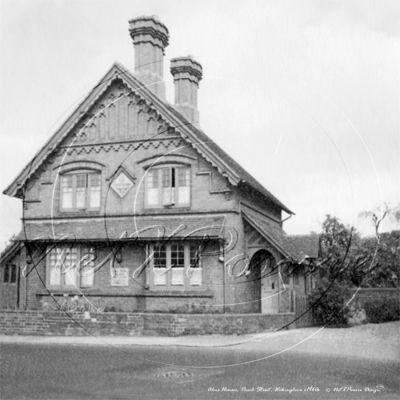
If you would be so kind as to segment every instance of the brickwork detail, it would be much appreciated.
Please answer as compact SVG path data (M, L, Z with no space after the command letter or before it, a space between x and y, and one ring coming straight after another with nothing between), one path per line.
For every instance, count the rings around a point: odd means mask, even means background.
M34 311L4 311L0 312L0 334L13 335L79 336L91 335L100 336L175 336L193 334L245 334L258 333L269 330L283 328L288 329L296 327L291 323L294 319L293 313L271 315L261 314L224 314L220 315L186 314L123 313L111 313L95 314L54 312Z

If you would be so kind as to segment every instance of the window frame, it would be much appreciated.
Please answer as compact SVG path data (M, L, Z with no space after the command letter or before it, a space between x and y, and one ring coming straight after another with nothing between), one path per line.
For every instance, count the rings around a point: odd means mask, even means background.
M174 290L178 290L182 291L187 290L195 290L203 287L203 270L201 252L200 254L201 245L195 242L188 242L184 243L178 242L167 242L169 243L161 244L153 243L149 244L147 250L150 255L150 267L146 276L147 284L152 290L166 290L170 291ZM178 246L175 252L179 254L179 245L183 248L184 260L184 267L175 267L176 270L172 266L172 259L178 259L178 257L173 257L173 246ZM165 256L164 268L157 268L155 265L156 261L157 247L164 248ZM192 262L192 256L195 251L197 251L198 263L194 268ZM172 273L181 268L183 280ZM165 276L164 280L156 278L158 276ZM181 281L182 283L174 283L172 282L175 277L176 281L177 282ZM155 283L157 279L160 282L164 281L164 283ZM192 279L195 275L196 270L197 279ZM155 269L159 269L163 271L155 271ZM191 271L188 273L189 268Z
M82 276L82 270L87 267L94 267L94 261L96 258L96 253L94 247L91 246L67 244L66 245L56 246L48 248L46 259L46 286L52 289L66 290L94 288L95 284L95 271L93 270L92 274L86 276L91 276L91 284L83 283L85 276ZM75 262L80 263L79 270L79 275L77 272L77 264L70 268L72 269L74 276L74 284L67 284L66 279L67 273L59 274L59 280L56 284L51 283L51 272L52 268L59 269L57 258L54 266L51 265L52 257L53 252L62 251L58 253L64 262L68 253L64 253L66 249L70 251L76 250L76 255ZM82 266L88 259L85 257L89 255L93 255L93 260L83 267Z
M59 186L60 198L60 212L72 212L95 211L99 211L101 207L102 179L102 171L86 169L81 170L76 170L68 171L60 175L60 182ZM80 186L78 186L78 177L85 176L84 195L84 205L82 206L78 205L78 195ZM66 179L71 178L71 207L64 207L64 200L67 192L64 190ZM93 192L98 192L98 205L92 206L91 203ZM97 186L91 182L98 182ZM97 177L96 181L91 177ZM92 188L99 188L96 190L92 190Z
M3 270L2 283L5 284L16 284L18 280L18 270L19 270L16 264L5 264ZM7 280L6 278L7 275Z
M173 163L174 164L170 164L153 166L146 170L145 177L145 208L149 209L174 207L187 208L191 206L192 176L192 169L190 165ZM153 195L157 197L157 202L150 202L150 190L154 190ZM188 194L180 190L180 188L188 188ZM180 201L181 196L183 199L186 195L188 201ZM152 182L157 186L150 186ZM182 182L188 183L183 185Z

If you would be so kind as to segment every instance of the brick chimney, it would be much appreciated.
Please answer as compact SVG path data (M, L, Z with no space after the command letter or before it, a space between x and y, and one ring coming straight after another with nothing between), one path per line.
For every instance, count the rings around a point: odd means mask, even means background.
M157 16L153 16L147 17L143 16L129 21L129 31L134 43L135 57L135 76L150 90L164 101L166 96L165 85L163 78L163 67L164 49L168 46L169 32L165 25L158 20Z
M197 107L197 95L199 82L202 78L202 67L198 62L194 60L192 56L188 56L186 57L179 57L171 60L171 67L170 69L174 79L175 89L175 108L183 114L192 124L197 125L199 124L199 113Z

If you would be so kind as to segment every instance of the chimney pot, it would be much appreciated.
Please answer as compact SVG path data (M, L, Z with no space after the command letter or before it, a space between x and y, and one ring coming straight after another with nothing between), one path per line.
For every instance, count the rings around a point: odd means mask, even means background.
M199 83L202 78L202 68L201 64L194 60L193 56L189 55L190 56L171 59L171 67L170 69L174 79L175 89L175 106L192 124L197 125L199 124L198 100L198 89Z
M168 46L169 34L167 27L163 23L159 21L157 16L146 17L145 15L129 21L129 31L133 41L135 52L135 74L142 83L150 90L160 98L165 99L165 83L163 79L163 67L164 49Z

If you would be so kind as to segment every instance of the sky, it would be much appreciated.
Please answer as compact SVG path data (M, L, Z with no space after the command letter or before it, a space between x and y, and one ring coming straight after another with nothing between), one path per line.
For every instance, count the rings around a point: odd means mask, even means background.
M374 209L385 203L394 208L400 203L400 82L400 1L376 0L323 1L317 0L274 1L262 0L236 1L152 0L11 1L1 0L0 94L1 108L0 185L2 192L116 61L133 70L134 52L128 29L128 20L143 15L156 15L170 30L170 44L165 51L164 75L168 101L173 103L174 89L168 63L172 57L191 55L203 65L203 77L199 89L200 127L216 142L244 167L295 214L283 224L288 234L304 234L321 231L321 223L329 213L368 236L374 233L372 223L358 217L360 212ZM0 195L0 248L21 229L22 200ZM381 231L400 229L395 221L386 219Z

